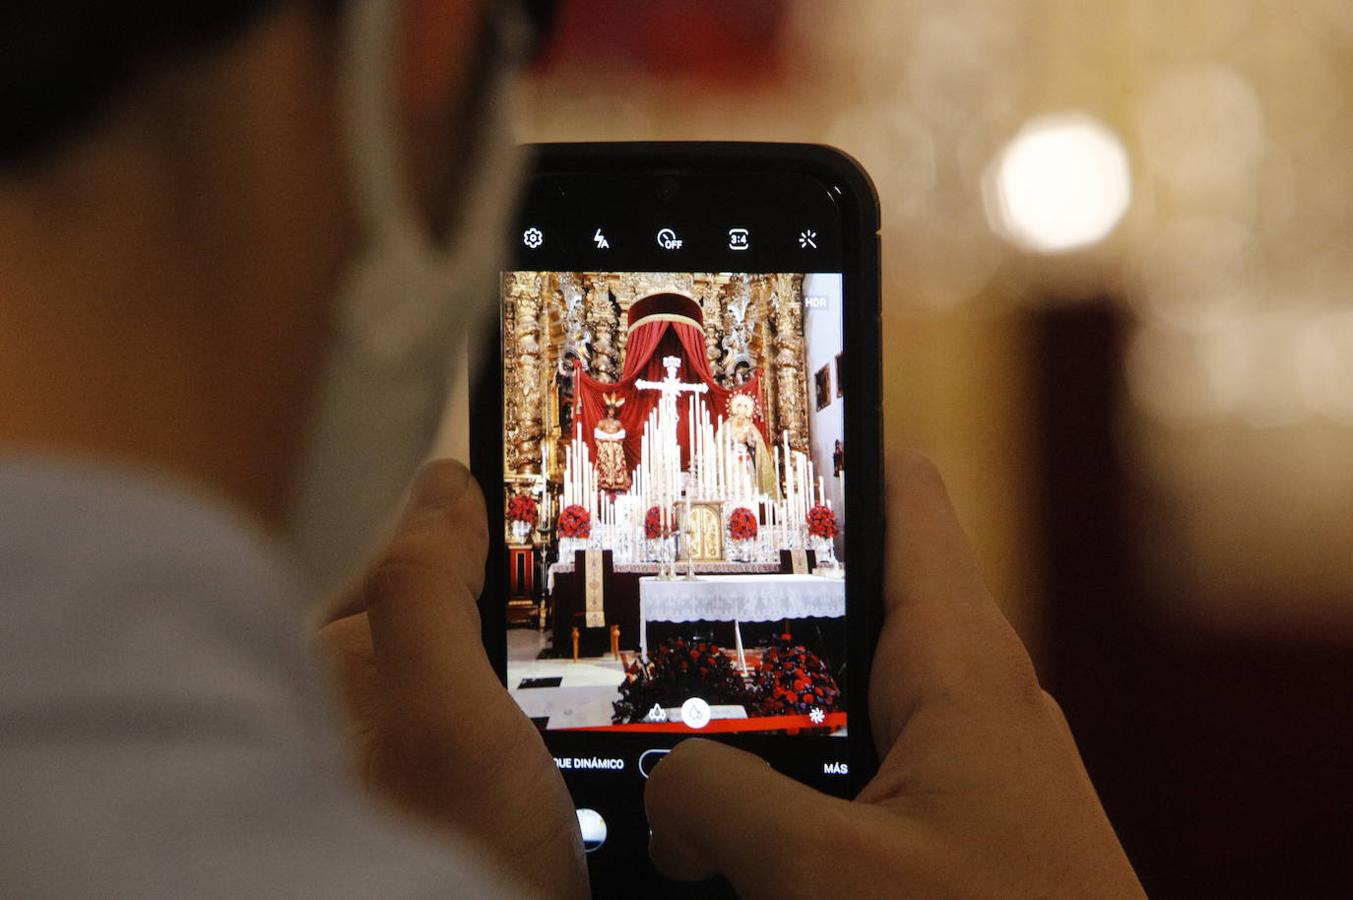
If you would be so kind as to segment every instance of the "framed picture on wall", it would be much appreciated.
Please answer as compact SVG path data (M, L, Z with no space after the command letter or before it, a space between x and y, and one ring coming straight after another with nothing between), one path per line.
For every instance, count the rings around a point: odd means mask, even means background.
M819 369L815 374L815 385L816 409L820 411L830 405L832 399L831 372L831 365L828 364Z
M844 353L838 353L835 357L835 374L836 378L835 393L837 398L843 398L842 383L842 360Z

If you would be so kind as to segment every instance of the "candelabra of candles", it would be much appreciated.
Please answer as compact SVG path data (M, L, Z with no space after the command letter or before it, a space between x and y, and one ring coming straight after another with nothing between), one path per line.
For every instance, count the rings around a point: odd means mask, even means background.
M756 562L775 562L781 549L807 549L810 545L807 520L810 509L818 503L832 508L812 458L791 448L788 431L781 434L771 453L778 492L774 496L760 489L754 455L731 440L723 416L712 417L705 401L706 385L680 383L675 375L679 359L666 358L668 377L659 382L638 381L637 388L662 392L641 433L639 460L626 493L600 490L593 461L579 424L566 451L560 509L576 504L588 510L592 525L590 537L570 544L613 550L616 562L655 561L663 578L677 577L677 555L672 537L680 535L688 563L686 578L694 577L692 504L719 503L725 532L730 512L742 506L757 516ZM687 462L683 468L677 403L686 402ZM648 510L657 507L659 540L648 540L644 531ZM677 503L685 504L683 523L676 522Z

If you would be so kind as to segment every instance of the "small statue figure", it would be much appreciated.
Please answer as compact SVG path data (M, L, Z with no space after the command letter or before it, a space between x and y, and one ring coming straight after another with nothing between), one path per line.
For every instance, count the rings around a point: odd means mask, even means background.
M607 415L596 424L593 434L596 445L596 461L597 483L602 490L617 492L629 491L631 484L631 477L624 451L625 430L618 418L619 409L626 402L612 393L603 396Z
M719 428L715 438L731 452L731 463L747 474L749 483L768 496L776 497L779 493L773 462L763 437L754 420L756 400L748 393L736 393L729 402L729 417Z

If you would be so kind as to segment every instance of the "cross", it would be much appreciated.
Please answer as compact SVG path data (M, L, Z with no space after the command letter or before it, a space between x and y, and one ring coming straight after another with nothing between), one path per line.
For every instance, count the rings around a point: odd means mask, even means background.
M657 435L646 436L651 442L650 447L657 470L657 477L663 493L674 501L678 494L678 473L680 466L679 441L677 431L678 412L677 399L684 391L699 395L707 392L708 388L704 383L685 383L678 380L677 373L682 360L675 356L667 356L661 361L668 375L660 382L638 380L634 383L638 389L660 391L661 395L657 408ZM675 576L675 564L673 560L672 575Z
M663 358L662 362L668 376L660 382L641 380L635 382L637 388L641 390L654 390L661 391L664 400L669 399L675 400L682 392L693 392L697 394L702 394L708 392L708 386L702 383L687 383L679 381L676 376L681 363L680 357L670 356Z

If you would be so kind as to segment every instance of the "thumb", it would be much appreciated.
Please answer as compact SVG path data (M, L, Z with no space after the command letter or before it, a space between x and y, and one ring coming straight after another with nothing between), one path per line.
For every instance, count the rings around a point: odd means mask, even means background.
M726 745L703 739L686 739L656 766L645 788L645 805L651 829L650 854L658 871L669 878L686 881L700 880L720 874L730 879L740 896L817 896L828 889L830 876L837 873L831 846L848 838L852 804L816 791L775 771L760 757Z
M412 487L410 499L390 543L368 571L363 588L381 691L393 700L391 715L410 718L423 728L440 721L464 732L464 710L510 701L487 660L483 649L477 605L488 538L483 496L465 468L452 460L425 465Z

